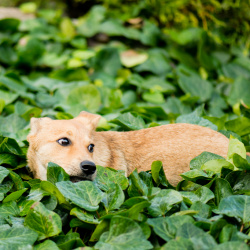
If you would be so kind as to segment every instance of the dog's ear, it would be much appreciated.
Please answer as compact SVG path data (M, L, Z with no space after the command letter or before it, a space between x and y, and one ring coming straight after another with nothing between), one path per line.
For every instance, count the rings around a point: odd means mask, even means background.
M100 115L94 114L84 111L83 111L74 119L76 119L80 121L84 124L84 126L91 130L95 130L101 117Z
M29 135L27 137L28 142L30 142L30 139L35 135L36 135L41 128L42 125L48 121L51 121L51 119L47 117L43 117L45 118L31 118L30 123L30 129L31 127Z

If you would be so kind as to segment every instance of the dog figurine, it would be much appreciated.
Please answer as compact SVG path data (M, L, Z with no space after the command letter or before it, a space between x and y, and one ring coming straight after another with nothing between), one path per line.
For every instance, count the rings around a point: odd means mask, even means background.
M171 185L176 185L181 179L180 174L189 170L189 163L191 159L206 151L226 157L228 149L229 139L220 133L208 128L190 124L172 124L149 128L136 131L122 132L109 131L95 132L100 116L83 111L76 118L69 120L53 120L49 118L31 118L31 130L27 138L29 142L29 147L27 156L28 160L28 165L35 177L46 181L47 165L50 161L62 167L70 176L72 181L78 181L83 179L94 180L96 173L96 165L113 168L117 170L124 170L127 176L136 168L140 171L150 170L152 162L157 160L162 161L165 174Z

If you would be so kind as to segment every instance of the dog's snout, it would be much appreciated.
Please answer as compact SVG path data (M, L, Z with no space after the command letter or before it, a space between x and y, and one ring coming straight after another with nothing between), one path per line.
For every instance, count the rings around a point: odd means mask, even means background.
M84 161L80 163L80 167L84 174L89 175L90 175L94 174L96 170L96 166L93 162L89 161Z

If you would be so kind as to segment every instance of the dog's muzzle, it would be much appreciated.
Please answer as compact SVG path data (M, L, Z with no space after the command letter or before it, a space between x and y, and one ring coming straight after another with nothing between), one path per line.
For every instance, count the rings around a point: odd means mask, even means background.
M81 181L88 180L92 181L95 177L96 170L96 166L93 162L89 161L84 161L80 163L80 168L82 172L82 174L75 176L70 176L70 180L73 182L77 182Z
M84 161L80 163L80 167L84 175L89 176L93 175L96 171L96 167L95 163L94 163L90 161Z

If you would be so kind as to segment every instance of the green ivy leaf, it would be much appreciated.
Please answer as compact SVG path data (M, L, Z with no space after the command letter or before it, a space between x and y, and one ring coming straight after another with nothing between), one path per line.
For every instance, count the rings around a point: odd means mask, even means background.
M106 167L97 166L97 173L96 177L93 182L97 185L96 186L105 191L109 191L108 190L113 188L115 183L116 184L117 184L124 190L127 188L128 184L128 180L125 176L124 172L122 171L117 171L113 169L105 168Z
M201 169L201 166L207 162L211 160L224 159L223 157L216 154L214 154L210 152L202 152L202 153L190 161L190 168L191 170L196 169Z
M9 191L10 191L13 186L14 185L12 181L3 181L0 186L0 193L4 193L5 194Z
M224 159L217 159L215 160L211 160L206 162L202 165L200 169L206 172L209 171L211 171L215 173L221 173L222 168L226 168L232 170L234 170L234 166L229 162Z
M197 201L193 203L190 208L191 211L195 211L199 212L195 215L194 214L194 218L199 218L197 219L203 218L207 219L211 217L212 212L212 208L208 205L200 201Z
M158 91L161 93L171 93L175 91L175 87L170 83L166 81L159 77L150 77L145 80L144 81L141 86L144 89L153 91L157 92Z
M193 112L189 114L185 114L180 116L176 119L176 123L185 123L194 124L205 127L208 127L216 131L217 131L217 126L208 120L201 117L203 110L203 106L199 106L201 107L196 108Z
M16 202L12 201L4 203L0 207L0 218L7 218L9 216L19 216L20 212L19 207L18 207Z
M148 59L143 63L135 67L135 71L140 72L145 72L143 71L150 72L151 72L156 75L164 75L171 70L170 61L169 63L168 56L165 50L159 48L155 48L153 49L148 50Z
M18 49L18 63L26 66L29 67L33 66L42 56L45 50L45 46L43 42L34 37L31 36L30 38L24 46L19 46Z
M78 233L69 231L66 235L61 235L56 237L55 240L57 244L57 246L61 249L74 249L79 247L83 247L85 246L81 239L79 234Z
M0 165L5 164L7 164L14 167L18 165L18 161L16 156L11 154L0 154Z
M142 117L138 116L137 117L132 114L132 113L129 112L127 113L122 114L113 120L111 120L111 122L117 124L121 126L127 130L137 130L142 129L146 127L144 120L143 121Z
M71 107L70 111L74 111L72 115L77 115L81 111L85 109L89 111L94 113L95 112L99 109L101 102L101 98L100 93L95 85L90 85L90 84L85 86L77 87L71 90L67 98L67 104ZM74 109L77 108L77 109L75 113Z
M103 199L103 193L95 186L93 182L89 181L82 181L75 183L73 183L69 181L62 181L64 182L60 182L56 183L56 185L59 190L65 197L66 198L76 205L88 211L94 211L98 210L100 201Z
M36 202L32 200L22 200L18 202L18 206L20 210L20 216L26 216L30 210L31 206Z
M17 30L20 23L20 20L13 18L5 18L0 20L0 28L1 26L0 30L3 32L15 32Z
M191 240L191 241L193 244L195 250L202 249L210 249L216 246L217 245L213 237L205 232L201 229L190 223L186 223L177 229L176 237L182 237Z
M235 153L236 153L241 156L241 157L245 159L246 157L246 150L244 144L237 139L232 136L230 136L229 145L228 149L227 160L232 163L233 163L233 157Z
M128 193L130 197L141 196L145 196L149 195L149 191L152 186L152 182L147 183L147 180L142 178L142 172L138 174L137 169L135 169L130 175L129 177L131 181L131 184L128 189ZM148 184L150 185L147 185Z
M150 206L150 202L141 200L143 201L138 203L133 205L133 206L128 209L124 211L124 210L119 211L115 213L110 213L101 217L102 220L106 219L110 219L115 216L117 215L126 217L139 221L144 221L145 219L145 215L144 217L141 213L144 209L149 207Z
M190 216L186 215L178 215L169 217L161 218L149 218L147 221L148 224L153 227L154 232L159 236L166 241L168 241L175 238L176 233L178 228L184 224L185 223L194 223L194 219Z
M96 34L99 30L100 29L100 25L104 17L106 11L104 7L102 6L94 6L91 10L85 17L85 18L80 24L78 28L78 32L84 36L87 37L91 37Z
M103 202L105 207L107 211L118 209L119 209L123 202L124 202L125 196L122 189L118 184L114 184L112 188L113 189L110 189L106 192L102 201Z
M213 90L213 86L212 86L211 82L208 81L203 79L195 72L194 71L183 66L179 66L181 67L178 67L177 74L179 78L178 83L181 88L184 92L188 94L189 93L193 97L199 97L200 100L204 102L211 98Z
M0 167L0 184L1 184L5 177L9 175L9 170L1 166Z
M60 27L61 32L66 39L71 40L74 38L75 34L75 29L73 24L70 18L64 18L61 20Z
M193 192L185 191L181 191L180 193L183 197L183 199L186 203L191 205L192 204L198 201L201 201L202 203L206 203L210 200L214 198L214 193L208 188L204 186L201 187L197 189L197 190Z
M191 170L180 175L184 178L184 179L189 181L196 182L198 180L211 180L214 174L213 172L208 171L207 173L201 170L196 169L192 169L194 170Z
M87 223L94 224L99 224L99 220L97 219L95 215L89 212L87 212L76 207L77 208L73 208L70 212L70 215L74 215L80 220Z
M96 241L98 241L100 237L104 232L108 231L110 223L110 221L108 220L103 220L99 223L101 224L98 224L91 236L90 240L91 242Z
M42 181L40 185L41 189L52 195L54 195L57 199L60 205L61 203L65 208L69 208L71 207L69 203L68 202L62 194L58 189L56 186L51 183L47 181Z
M47 168L47 180L53 184L54 184L61 181L69 181L70 179L69 175L65 172L65 170L56 164L51 162L49 162Z
M236 217L241 219L241 220L244 224L250 222L250 212L249 214L250 208L250 196L244 195L232 195L221 200L217 210L215 210L213 211L219 214L224 214L230 217Z
M13 192L7 196L6 197L3 201L3 203L6 203L10 201L14 201L18 200L27 189L28 188L24 188L24 189L19 190L15 192Z
M25 219L24 225L28 227L38 233L39 237L39 240L45 239L54 236L58 235L62 230L62 222L60 216L54 212L47 209L46 208L42 203L38 202L35 202L31 207L30 211L27 215Z
M248 250L249 248L249 246L243 242L239 241L229 241L231 242L226 242L219 245L218 246L214 246L213 249L216 250L236 250L234 249Z
M250 169L250 165L248 161L238 154L236 152L234 155L233 153L232 159L233 157L233 162L234 164L238 169L245 170L249 171Z
M114 77L116 76L119 69L122 68L120 60L120 57L117 48L113 47L107 47L105 48L104 48L99 51L98 52L94 58L92 58L92 64L91 66L95 69L95 73L106 73L106 74L111 76Z
M2 76L4 75L0 76L0 83L4 85L9 89L15 92L22 93L26 91L26 89L25 85L21 84L17 81L14 79L7 76Z
M194 248L192 242L188 239L187 239L180 237L176 238L178 239L173 239L169 241L164 245L163 246L161 249L162 250L193 250Z
M248 93L250 92L249 80L242 77L239 77L242 75L238 75L240 76L237 78L232 86L230 93L228 97L228 101L232 106L237 103L242 102L246 105L249 106L250 106L250 98Z
M161 92L157 91L149 91L151 92L147 92L143 93L142 97L143 99L144 100L150 103L157 104L163 104L165 101L164 96Z
M45 241L39 244L34 246L34 250L42 250L46 249L55 250L59 250L58 246L57 245L54 241L50 240L45 240Z
M220 178L217 178L215 181L214 193L215 197L216 204L219 205L221 200L229 196L233 195L233 191L228 181Z
M239 118L226 122L225 127L229 130L234 132L241 136L244 136L250 133L250 119L246 117L239 117Z
M8 153L13 154L19 156L23 155L23 153L20 147L16 141L17 140L11 139L13 138L4 137L0 136L0 153Z
M147 241L146 237L143 232L140 226L135 222L131 219L120 216L115 216L111 218L110 227L110 231L106 232L101 235L100 239L95 246L96 249L108 250L111 249L118 250L125 249L123 250L128 249L128 245L130 249L150 249L153 247L149 241Z
M134 206L134 205L139 203L141 202L148 201L148 198L144 196L139 196L137 197L133 197L126 200L123 204L123 206L127 207L131 208L130 207Z
M7 105L13 102L19 95L17 93L13 93L8 91L0 90L0 97L1 97L0 99L3 100L5 105ZM1 48L0 50L1 52Z
M0 230L0 243L1 247L4 247L1 249L9 249L11 250L20 249L20 247L26 248L27 247L30 245L33 245L36 240L37 240L38 234L32 230L23 226L17 226L19 227L14 227L4 230Z
M166 212L170 210L174 204L178 204L178 203L182 202L183 199L181 194L178 192L174 190L169 189L167 190L162 190L151 200L151 204L149 208L148 209L149 214L154 217L160 216L164 216L166 213Z

